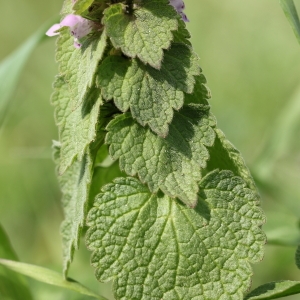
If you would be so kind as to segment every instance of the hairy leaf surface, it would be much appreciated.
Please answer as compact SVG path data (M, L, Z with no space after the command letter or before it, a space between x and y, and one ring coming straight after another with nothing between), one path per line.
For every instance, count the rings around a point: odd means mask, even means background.
M115 118L107 127L106 143L110 144L109 150L111 155L114 159L120 159L120 168L128 174L133 176L137 174L142 182L146 182L152 192L156 192L160 189L169 196L173 197L177 197L190 206L195 206L197 201L198 183L201 178L201 168L205 168L209 156L207 148L213 144L215 135L212 126L216 125L210 117L205 107L197 105L186 106L180 111L175 113L173 121L170 126L170 130L167 138L162 138L156 135L149 129L143 127L134 121L128 112Z
M133 117L143 126L147 125L155 132L161 136L168 135L169 125L173 117L173 109L178 110L182 107L184 100L184 92L191 93L193 90L195 82L194 76L200 74L200 69L197 56L192 52L188 46L181 44L173 44L171 49L165 52L164 63L159 71L143 64L137 60L129 60L120 56L111 56L105 59L100 67L98 77L98 83L102 90L103 97L107 100L113 99L117 107L124 112L130 108Z
M75 109L72 104L73 102L72 94L70 90L70 85L65 81L63 77L57 77L54 86L55 91L52 97L52 102L55 108L55 115L56 123L59 129L59 137L61 144L59 168L59 173L62 174L72 163L76 157L81 160L89 144L95 139L96 133L96 127L102 100L99 89L91 88L88 93L82 106L77 106Z
M81 161L76 160L68 170L63 175L59 176L59 181L63 195L62 200L65 218L61 226L61 232L63 240L63 269L64 275L66 278L69 267L73 259L74 253L79 247L79 241L81 236L81 232L84 225L87 213L87 209L89 196L89 191L93 174L93 161L94 159L89 150L88 150ZM59 163L60 157L60 150L58 145L56 145L54 154L56 162Z
M88 93L89 88L91 88L93 84L95 73L99 63L103 56L106 45L106 41L107 37L105 31L100 36L98 32L87 38L80 49L76 49L73 44L74 40L70 33L69 28L63 28L60 33L57 46L56 58L59 64L59 72L61 77L62 75L69 86L70 97L72 100L70 105L73 110L75 109L83 103Z
M87 245L93 252L91 261L96 270L96 276L99 281L114 281L115 299L159 300L163 299L184 300L198 299L209 300L240 300L250 284L252 272L249 262L256 262L262 259L262 247L265 242L265 237L260 228L264 221L264 217L258 205L258 195L247 187L242 179L233 175L230 171L214 171L201 180L198 205L193 209L160 193L155 196L135 178L118 178L111 184L106 185L96 199L95 206L89 213L88 220Z
M168 49L173 39L172 31L176 30L178 26L178 17L176 12L169 4L169 0L155 0L149 1L145 0L141 0L132 15L126 11L126 7L122 3L112 5L104 11L104 17L103 22L112 43L115 48L120 48L123 53L130 57L137 57L143 62L150 65L155 68L160 69L163 58L163 49Z

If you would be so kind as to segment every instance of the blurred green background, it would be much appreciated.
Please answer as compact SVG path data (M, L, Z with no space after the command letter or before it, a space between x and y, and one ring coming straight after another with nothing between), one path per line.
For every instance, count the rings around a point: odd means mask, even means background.
M254 266L253 288L268 281L284 279L300 280L300 272L294 264L295 245L300 242L299 226L300 208L300 47L277 0L253 0L249 1L231 0L185 0L187 14L191 22L187 25L192 35L192 42L196 52L200 56L202 67L212 93L211 105L219 126L225 133L230 141L241 151L257 182L268 221L265 227L269 240L263 262ZM4 122L0 129L0 223L4 226L21 261L47 267L61 272L61 244L59 229L63 216L60 204L60 193L51 156L51 144L53 139L57 139L57 131L54 124L53 109L49 102L52 82L57 70L54 58L55 38L48 38L34 50L26 66L11 100ZM63 1L16 0L12 2L0 0L1 17L0 22L0 61L8 55L45 22L59 14ZM100 284L94 279L93 270L89 265L89 254L85 249L83 240L81 250L75 255L75 262L70 271L70 276L98 292L109 297L109 287ZM34 291L35 299L87 299L84 296L40 283L28 280ZM292 296L285 299L296 300L298 296Z

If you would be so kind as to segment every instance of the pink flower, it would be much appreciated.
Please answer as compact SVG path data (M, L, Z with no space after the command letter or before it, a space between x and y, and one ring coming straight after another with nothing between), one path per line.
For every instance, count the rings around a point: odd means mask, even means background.
M188 22L189 22L189 20L186 15L183 11L185 7L185 5L183 1L181 0L169 0L170 2L170 3L181 16L183 20L183 21Z
M70 28L70 32L73 37L74 35L74 45L77 49L81 47L80 41L79 40L90 33L93 29L95 24L91 21L80 16L79 15L69 14L58 24L54 24L46 33L46 35L50 36L54 36L59 34L58 30L63 27L66 26Z

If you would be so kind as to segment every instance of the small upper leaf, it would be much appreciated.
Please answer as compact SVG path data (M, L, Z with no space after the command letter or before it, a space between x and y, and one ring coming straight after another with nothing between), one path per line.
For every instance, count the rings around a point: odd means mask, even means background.
M61 144L59 168L59 173L62 174L72 163L76 157L81 160L89 144L95 139L96 133L96 126L98 121L98 117L102 101L99 89L93 88L89 89L83 106L73 107L73 101L72 94L70 91L70 86L63 78L58 76L54 85L54 92L52 96L52 102L55 108L55 115L56 123L59 129L59 137Z
M120 56L111 56L106 58L99 68L98 83L102 90L103 97L107 100L113 99L117 107L124 112L130 108L132 115L144 127L147 123L151 129L162 137L168 135L169 125L173 118L173 109L178 110L181 108L184 102L184 92L191 93L193 90L195 82L195 76L200 74L200 68L198 64L198 59L188 46L181 44L172 44L171 50L165 52L164 60L160 70L153 69L152 67L143 65L140 61L134 59L130 60Z
M59 64L59 75L63 77L68 86L68 93L71 100L69 106L73 110L82 104L88 95L89 91L93 84L95 75L98 65L104 54L106 46L106 41L107 37L105 31L102 32L101 36L97 33L94 34L86 39L83 43L80 49L74 48L74 40L70 33L68 28L63 28L60 33L60 36L57 43L57 48L56 57Z
M152 192L156 192L160 189L169 196L173 197L177 197L190 206L195 206L197 201L198 183L201 178L201 168L205 168L207 159L209 158L207 147L212 146L215 136L214 131L212 128L215 124L208 114L207 109L195 104L190 106L185 106L180 112L176 112L173 120L171 124L169 133L166 138L162 138L156 135L150 130L143 127L134 121L129 113L124 114L117 117L108 124L107 128L106 143L110 144L109 150L111 155L114 159L120 158L120 168L130 175L138 174L142 182L146 182Z
M264 221L264 217L258 205L258 195L247 187L242 179L227 171L215 171L206 176L200 184L201 191L198 206L192 209L162 194L154 195L135 178L120 178L104 187L88 217L87 245L93 252L91 261L96 270L96 276L99 281L114 281L115 299L158 300L162 299L183 300L199 299L208 300L242 300L244 292L250 287L252 271L249 262L256 262L262 259L265 237L260 228Z
M178 26L178 17L176 11L169 4L169 0L155 0L149 1L145 0L141 0L138 7L134 10L133 14L127 13L124 5L120 3L118 4L112 5L104 11L104 16L103 23L111 40L114 47L116 48L120 48L123 53L130 57L137 57L146 64L149 64L153 67L159 69L163 58L163 49L168 49L173 39L172 31L176 30Z

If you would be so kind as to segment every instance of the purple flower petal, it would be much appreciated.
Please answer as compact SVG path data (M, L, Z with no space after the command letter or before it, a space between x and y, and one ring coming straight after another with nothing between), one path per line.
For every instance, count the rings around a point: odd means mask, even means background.
M175 9L181 16L183 20L183 21L188 22L189 22L189 20L185 14L184 15L183 11L185 7L185 5L183 1L181 0L168 0L170 1L170 5L172 5Z
M61 28L60 24L54 24L46 33L47 36L54 36L59 35L59 32L55 32Z
M62 26L73 27L75 26L82 21L83 18L81 16L72 14L67 15L61 22L60 25Z

